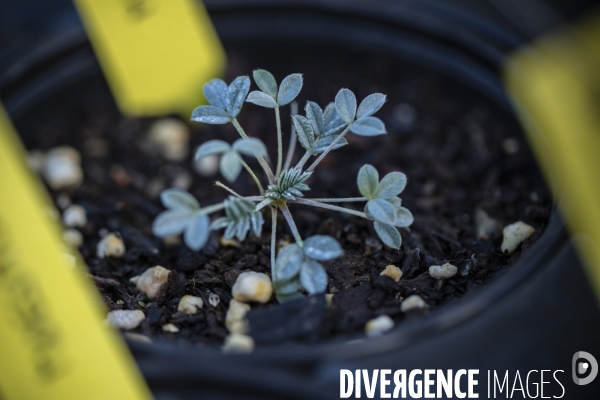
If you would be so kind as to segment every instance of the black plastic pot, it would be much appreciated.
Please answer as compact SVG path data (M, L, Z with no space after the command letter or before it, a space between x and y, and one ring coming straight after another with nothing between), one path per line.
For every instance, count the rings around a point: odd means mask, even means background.
M554 212L546 231L530 250L506 273L478 292L466 295L463 299L424 318L404 323L382 338L351 343L288 344L260 347L250 356L223 356L218 349L191 349L158 344L152 346L130 343L131 350L157 399L219 398L338 398L340 368L355 369L389 368L394 369L434 368L441 369L480 368L480 397L485 397L486 370L565 370L560 378L568 393L576 393L578 399L599 391L598 386L576 387L570 379L571 358L576 351L583 350L600 356L600 315L594 298L558 213ZM206 1L215 25L224 42L264 42L309 43L315 41L337 47L382 52L441 72L462 82L508 111L511 107L499 76L505 55L523 44L523 38L476 15L465 14L456 9L422 1L252 1ZM40 121L51 120L55 109L43 105L60 103L62 112L67 112L71 102L112 103L111 98L93 54L81 28L61 33L29 53L0 77L0 95L23 136L40 126Z

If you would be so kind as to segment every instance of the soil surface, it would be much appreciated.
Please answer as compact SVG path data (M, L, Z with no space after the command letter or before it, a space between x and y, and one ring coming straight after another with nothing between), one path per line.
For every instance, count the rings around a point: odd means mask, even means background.
M311 177L307 197L359 197L356 181L358 169L366 163L374 164L381 176L397 169L408 176L407 189L401 194L403 205L412 211L416 219L410 229L402 229L403 244L400 251L383 246L374 231L372 222L348 215L292 204L291 209L303 237L319 234L331 235L340 241L346 255L325 264L329 278L327 293L335 293L332 307L326 307L323 295L285 304L252 305L250 333L259 345L289 340L326 340L361 335L367 320L386 313L399 324L409 318L419 318L481 287L509 269L522 252L526 252L546 227L552 202L519 129L511 114L463 85L434 72L377 54L340 51L339 55L324 47L273 48L253 51L243 46L229 46L230 66L226 81L259 67L271 70L279 80L288 73L303 72L305 86L298 99L301 108L309 98L324 107L343 86L352 89L360 100L372 92L387 93L389 101L377 115L386 123L388 135L372 138L349 135L349 145L331 153ZM124 118L112 107L90 106L85 102L74 106L67 119L57 118L27 138L27 148L46 150L66 143L81 151L85 178L83 185L73 190L51 193L59 208L69 200L86 208L89 223L81 230L85 239L80 251L109 309L142 309L148 317L133 332L157 338L203 345L220 344L228 333L224 321L236 276L249 270L270 274L270 250L268 222L261 238L250 238L240 244L221 246L216 232L202 251L193 252L180 242L166 243L151 234L152 221L163 209L157 195L167 187L185 187L205 206L222 201L228 194L212 184L221 177L202 177L193 171L192 153L202 142L217 138L232 142L238 137L232 126L202 126L191 123L190 156L180 163L165 161L151 144L146 133L153 120ZM276 140L273 111L246 103L239 118L248 135L262 138L274 159ZM167 286L156 299L149 300L128 280L156 264L172 270ZM537 231L510 257L500 252L502 226L521 220L533 226ZM96 245L105 232L119 232L127 246L124 258L97 258ZM474 215L479 208L499 223L489 239L477 239ZM205 306L197 315L177 314L177 303L186 293L203 297ZM447 281L437 281L429 276L427 267L450 262L458 267L458 275ZM427 311L404 313L400 311L400 300L412 294L419 294L430 307ZM244 171L231 188L245 195L258 195L250 177ZM399 283L379 274L389 263L400 267L404 274ZM284 220L280 217L277 234L281 243L293 240ZM181 330L177 333L163 332L162 325L172 322ZM289 109L283 109L283 126L289 134ZM216 308L207 302L211 292L221 297ZM362 202L344 205L362 210Z

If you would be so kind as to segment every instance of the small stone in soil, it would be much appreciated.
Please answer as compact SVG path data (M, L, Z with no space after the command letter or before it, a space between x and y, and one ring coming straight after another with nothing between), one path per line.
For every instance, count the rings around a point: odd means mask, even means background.
M386 266L386 268L382 271L380 275L384 276L388 276L396 282L400 282L399 281L402 276L402 271L396 266L391 264Z
M250 306L242 302L232 299L229 304L229 308L226 315L225 324L228 330L233 333L243 333L246 331L248 323L246 319L246 315L250 310Z
M63 223L65 227L72 228L82 228L86 226L87 222L87 217L85 209L79 205L73 204L68 207L63 213Z
M235 300L246 302L253 302L266 303L270 300L272 293L272 284L270 278L265 274L252 271L242 273L238 276L236 281L232 288L232 294Z
M43 171L44 177L51 188L55 190L67 189L75 187L83 182L83 171L81 167L81 157L78 151L71 147L65 146L52 148L46 155Z
M254 342L253 338L247 335L242 334L238 333L232 333L226 337L223 345L222 350L225 353L235 353L239 354L250 353L254 350Z
M166 332L173 333L177 333L179 332L179 328L173 324L171 323L169 323L162 326L162 330Z
M189 151L189 128L182 122L176 119L170 118L165 118L157 121L152 124L148 133L150 139L155 145L164 158L171 161L181 161L185 159Z
M63 238L66 243L70 246L74 248L79 248L83 243L84 239L82 235L78 230L74 229L66 229L63 233Z
M195 171L200 175L206 177L210 177L216 175L218 170L219 160L219 156L212 154L195 161L194 166Z
M532 235L536 231L533 227L521 221L519 221L512 224L506 226L503 230L503 239L501 247L502 252L506 254L512 254L519 246L523 242Z
M429 274L432 278L437 279L448 279L454 276L458 271L457 267L449 263L446 263L442 265L434 265L429 267Z
M156 297L163 285L167 283L170 271L162 266L157 266L150 268L140 275L131 278L130 282L134 283L139 291L145 293L149 299Z
M386 332L390 330L394 327L394 322L388 315L382 315L378 317L373 319L372 319L365 324L365 332L368 337L375 337L383 335Z
M97 246L97 257L101 258L110 257L118 258L122 257L125 253L125 246L123 241L121 237L116 234L111 232L105 235L99 242Z
M128 330L136 328L145 318L144 312L140 310L116 310L110 311L107 315L106 322L115 327Z
M420 309L424 309L428 307L426 303L420 296L416 295L411 295L401 302L401 310L402 312L406 312L412 310Z
M182 312L191 315L198 313L203 306L203 300L199 297L194 296L190 295L184 295L180 300L178 304L178 309L177 307L178 312Z
M217 307L220 302L220 297L217 295L213 293L211 293L210 295L209 293L208 300L209 304L214 307Z
M483 209L477 208L475 211L475 223L476 229L477 239L488 239L495 233L498 228L497 222L488 215Z
M124 335L126 339L127 339L139 342L141 343L152 344L152 341L150 337L141 334L129 332L128 332Z

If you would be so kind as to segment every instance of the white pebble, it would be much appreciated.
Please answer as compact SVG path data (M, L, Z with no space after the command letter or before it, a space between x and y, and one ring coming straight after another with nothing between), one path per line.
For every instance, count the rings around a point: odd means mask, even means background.
M536 231L533 227L521 221L519 221L512 224L506 226L503 230L503 239L501 247L502 252L506 254L511 254L518 248L520 244L532 235Z
M330 293L325 295L326 303L327 307L329 308L333 308L333 300L334 294Z
M179 189L187 191L191 186L193 182L193 178L192 175L187 172L183 171L179 172L173 180L173 184L172 186Z
M167 118L156 121L150 128L148 134L150 139L157 147L163 157L171 161L181 161L185 159L189 151L188 143L190 134L187 125L176 119Z
M139 291L146 293L147 297L150 299L154 298L159 292L163 285L167 283L169 272L171 271L161 266L156 266L146 270L145 272L138 276L133 277L129 280L134 283Z
M69 206L63 213L63 224L67 227L73 228L77 227L82 228L87 224L87 215L85 210L82 206L73 204Z
M81 167L81 157L76 149L66 146L53 148L47 153L43 169L43 174L50 187L55 190L71 188L79 185L83 180L83 171Z
M196 172L200 175L205 177L209 177L213 176L217 173L219 166L219 156L214 154L202 158L194 162L194 168Z
M450 263L446 263L440 266L439 265L429 266L429 275L436 279L448 279L456 275L458 268Z
M477 239L489 239L492 234L497 230L498 226L497 222L488 215L484 210L477 208L475 211L475 223Z
M72 203L71 204L71 200L66 194L62 193L56 197L56 202L59 208L64 210L65 209L69 207Z
M401 310L402 312L406 312L410 310L419 309L424 309L428 307L426 303L420 296L416 295L412 295L408 297L401 303Z
M235 353L239 354L250 353L254 350L254 342L253 338L247 335L242 334L238 333L232 333L226 337L222 349L223 353Z
M42 172L45 164L45 155L42 151L38 150L33 150L27 153L27 164L34 172L38 174Z
M211 306L216 307L217 307L220 302L220 297L217 295L213 293L211 293L208 298L208 301Z
M101 258L110 257L121 258L125 253L125 246L123 241L121 237L116 234L111 232L103 236L99 242L97 246L97 257Z
M250 306L247 304L238 301L234 299L232 299L229 304L229 308L226 315L225 324L229 331L233 333L244 333L246 330L248 324L246 318L247 313L250 311Z
M74 229L66 229L63 233L63 238L66 243L70 246L74 248L78 248L82 245L84 240L82 235L78 230Z
M221 236L219 239L219 244L223 247L228 247L241 248L241 243L234 239L225 239L225 238Z
M147 344L152 344L152 340L147 336L141 334L130 332L128 332L124 334L125 338L131 340Z
M373 319L372 319L366 323L365 327L365 331L367 336L372 337L380 336L384 333L390 330L394 327L394 322L388 315L382 315L378 317Z
M397 266L389 264L380 274L382 276L387 276L391 278L396 282L400 282L399 281L403 274L401 270Z
M185 314L192 315L198 313L203 306L203 300L199 297L194 296L190 295L185 295L180 299L178 306L178 312L184 312Z
M115 310L108 313L106 321L111 325L115 327L128 330L136 328L145 318L145 314L140 310Z
M169 323L162 326L162 330L166 332L174 333L178 333L179 332L179 328L173 324L171 323Z
M232 289L232 294L235 300L246 302L254 302L265 303L270 300L272 293L272 284L270 279L266 274L249 271L250 272L245 272L239 275Z

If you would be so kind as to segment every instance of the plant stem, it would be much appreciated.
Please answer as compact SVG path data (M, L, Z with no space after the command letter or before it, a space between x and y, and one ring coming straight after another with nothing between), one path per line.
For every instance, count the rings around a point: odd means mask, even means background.
M270 184L274 184L275 180L275 177L271 169L266 161L262 156L257 155L255 156L261 165L267 176ZM231 122L238 132L243 139L248 139L247 135L235 117Z
M264 196L264 190L258 178L252 170L245 161L242 160L242 165L251 176L254 180L258 188L261 195Z
M315 202L332 203L353 202L357 202L368 201L369 199L365 197L352 197L348 198L320 198L304 199L306 200L317 201Z
M200 209L200 214L209 214L224 209L224 203L220 203L214 205L203 208Z
M308 160L312 154L311 153L307 151L295 167L301 169Z
M276 282L275 270L276 250L276 239L277 217L277 210L275 207L271 207L272 224L271 241L271 278L272 282Z
M219 181L215 181L215 186L221 187L235 196L240 198L243 197L230 188Z
M320 208L322 208L342 212L358 216L363 218L368 219L365 213L350 209L320 202L307 199L297 198L293 203L308 205Z
M283 170L288 170L291 166L296 147L297 137L294 125L292 122L291 126L291 130L289 146ZM291 102L291 117L297 115L298 111L298 107L297 102Z
M282 135L281 126L280 111L279 107L275 107L275 111L277 131L278 148L277 161L276 178L279 178L282 170L283 160L283 152Z
M349 131L351 124L344 129L344 130L327 148L313 163L306 171L306 172L310 172L314 170L327 154L333 149L336 144L340 142Z
M280 208L293 234L296 241L299 246L303 246L303 241L300 235L293 218L291 213L286 203L282 206L280 206Z

